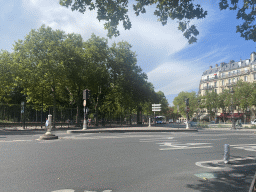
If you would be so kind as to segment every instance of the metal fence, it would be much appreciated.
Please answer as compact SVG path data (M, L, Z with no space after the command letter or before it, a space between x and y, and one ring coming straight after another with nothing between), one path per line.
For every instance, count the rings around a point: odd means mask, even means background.
M21 106L22 105L14 104L0 104L0 121L3 122L22 122L23 120L24 114L25 116L25 121L28 122L38 122L45 121L45 120L48 116L48 114L53 114L53 107L48 107L43 109L43 111L41 110L37 110L35 109L36 107L32 105L26 105L25 108L25 113L22 113ZM58 122L64 122L67 120L74 121L76 117L77 109L75 108L64 108L56 107L56 112L55 121Z
M53 114L53 106L43 108L43 112L39 106L32 105L26 104L24 112L21 105L17 104L0 104L0 127L17 126L21 126L24 121L24 114L25 118L26 126L40 126L44 125L45 121L49 114ZM83 112L82 107L79 112L80 120L81 121L77 122L77 108L70 108L56 107L55 120L56 126L58 123L60 127L61 126L66 124L71 125L77 124L78 126L82 125L83 121ZM114 125L112 124L120 125L137 124L137 114L123 114L115 115L110 113L103 116L105 118L98 116L98 124L103 125ZM90 125L96 125L96 119L95 114L92 110L87 117L90 119ZM142 124L148 124L148 116L142 115Z

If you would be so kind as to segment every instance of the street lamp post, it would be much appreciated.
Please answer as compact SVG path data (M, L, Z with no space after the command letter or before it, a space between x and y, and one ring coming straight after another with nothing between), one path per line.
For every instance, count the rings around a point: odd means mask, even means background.
M234 92L232 88L230 92L232 94L231 107L232 116L231 117L232 125L231 130L235 130L236 129L235 124L234 114L233 103L233 96Z

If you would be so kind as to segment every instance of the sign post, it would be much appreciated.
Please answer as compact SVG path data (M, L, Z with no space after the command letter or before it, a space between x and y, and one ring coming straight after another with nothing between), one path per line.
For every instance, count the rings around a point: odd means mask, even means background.
M152 104L152 110L154 113L154 117L155 121L154 119L155 123L155 127L156 125L156 120L155 115L155 111L161 111L161 104Z

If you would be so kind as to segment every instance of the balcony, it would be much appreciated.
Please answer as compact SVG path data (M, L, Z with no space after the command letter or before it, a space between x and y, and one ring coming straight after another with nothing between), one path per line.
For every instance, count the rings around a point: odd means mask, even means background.
M201 89L206 90L211 90L215 88L217 88L217 86L205 86Z
M203 80L200 81L201 83L208 82L215 80L219 79L218 78L217 74L214 78L210 78Z
M256 68L252 68L251 72L254 73L256 72Z

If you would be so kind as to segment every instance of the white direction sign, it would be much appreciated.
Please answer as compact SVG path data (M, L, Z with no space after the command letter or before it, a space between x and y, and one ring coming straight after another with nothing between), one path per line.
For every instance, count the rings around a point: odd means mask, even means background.
M152 104L152 111L161 111L161 104Z

